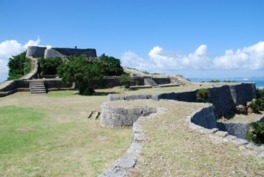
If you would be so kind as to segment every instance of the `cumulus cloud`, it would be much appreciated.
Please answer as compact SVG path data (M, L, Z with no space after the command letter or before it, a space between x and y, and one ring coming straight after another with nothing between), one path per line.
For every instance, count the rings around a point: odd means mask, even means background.
M38 46L40 42L40 41L39 37L38 39L34 41L35 40L30 40L24 44L19 43L17 40L8 40L1 42L0 43L0 78L6 78L8 71L8 67L7 65L9 58L22 52L26 50L28 46ZM0 81L1 83L1 79Z
M218 57L217 57L213 60L213 64L215 68L232 69L238 69L255 70L259 70L264 68L264 41L263 41L254 45L233 51L234 50L227 50L225 51L225 55Z
M215 57L211 57L208 53L208 47L204 44L199 46L194 52L187 54L175 54L173 55L164 51L162 47L156 46L151 49L148 54L149 58L145 59L130 51L125 53L121 58L126 66L134 67L140 69L144 66L144 70L164 70L162 71L171 70L185 69L206 70L212 70L216 69L223 70L259 70L264 69L264 41L254 44L254 45L235 50L230 49L225 51L224 55Z
M149 67L152 67L150 66L149 66L147 62L141 57L134 53L130 51L126 52L122 55L121 60L123 66L133 67L138 69L143 70Z

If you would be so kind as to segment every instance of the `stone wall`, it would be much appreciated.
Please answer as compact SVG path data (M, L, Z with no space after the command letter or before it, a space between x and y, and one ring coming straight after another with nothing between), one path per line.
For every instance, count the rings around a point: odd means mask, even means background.
M73 89L71 84L67 84L61 81L61 79L58 79L54 80L45 80L44 82L45 86L48 91L60 90L67 89Z
M240 104L246 105L246 103L250 101L255 98L256 98L256 88L254 83L241 83L243 84L230 85L226 85L221 87L209 88L210 95L209 102L213 104L215 113L217 117L223 116L228 118L229 117L233 115L236 106ZM108 100L108 101L121 100L127 100L148 99L152 99L157 101L163 99L171 100L175 100L189 102L196 102L196 96L197 90L195 91L191 91L176 93L174 92L170 93L166 93L154 95L133 95L121 96L109 95Z
M167 93L159 94L152 97L156 100L164 99L175 100L189 102L196 102L196 95L197 91L190 91L186 92L181 92L177 93L173 92L171 93Z
M111 88L119 86L122 86L121 82L120 84L119 76L105 76L101 85L96 86L96 88ZM144 77L131 77L130 80L131 86L142 85L144 85ZM153 78L153 80L159 84L166 84L170 83L170 79L166 78Z
M29 91L29 84L30 80L14 80L10 81L7 81L2 84L0 88L0 97L6 96L10 94L12 94L18 91ZM52 91L59 90L63 90L68 89L66 90L73 89L71 84L66 84L59 79L52 79L48 80L49 79L45 80L44 79L44 83L47 90Z
M44 54L44 58L52 58L57 57L64 58L67 56L65 55L64 55L57 51L52 48L48 49L46 49Z
M30 58L29 57L37 58L44 57L44 53L46 49L46 47L30 46L27 48L26 57Z
M63 58L66 56L79 56L83 54L89 57L97 57L96 50L94 49L86 49L68 48L50 48L34 46L29 46L26 53L26 57L41 58L41 57L48 58L59 57Z
M223 86L209 89L210 93L210 95L209 102L213 104L215 108L215 114L218 116L231 117L234 112L236 106L241 104L244 105L248 102L255 98L256 98L256 88L254 83L242 83L242 84Z
M114 96L110 94L109 93L107 100L110 101L125 100L129 100L127 101L132 100L138 100L151 99L155 100L153 97L153 95L128 95Z
M246 139L246 135L247 131L250 126L250 124L236 123L225 123L219 122L218 121L217 126L220 131L225 131L229 133L229 134L237 137L242 139Z
M196 123L195 124L205 128L210 129L217 128L217 125L213 109L212 105L209 105L209 106L202 109L197 112L191 116L191 119L190 119L192 123Z
M97 57L96 50L94 49L86 49L70 48L52 48L52 49L57 51L63 55L68 56L77 56L86 55L88 57ZM45 56L45 58L51 58L55 56L53 56Z
M214 114L212 105L207 103L203 108L199 109L191 115L186 118L189 123L189 128L193 129L202 133L208 135L208 139L212 139L218 143L223 142L229 142L242 147L239 150L247 148L254 151L254 155L257 155L257 157L264 158L264 150L263 146L259 147L247 141L234 136L229 132L222 131L218 129ZM147 139L143 129L142 123L145 119L149 119L155 117L155 115L169 110L165 108L155 107L157 108L148 108L156 111L152 114L150 110L146 117L143 115L137 114L138 118L136 120L133 125L132 137L132 144L123 156L116 160L112 166L101 174L100 177L107 177L126 176L129 170L133 168L136 164L138 160L143 146ZM113 128L115 123L112 123L115 118L127 120L129 118L126 116L132 116L133 118L133 113L142 112L143 109L146 109L146 107L141 107L134 108L126 108L126 104L120 104L124 106L116 107L112 107L110 102L106 102L102 107L102 111L105 114L101 115L102 120L101 125ZM107 114L111 114L110 115L107 121ZM129 114L131 110L132 115ZM107 125L109 122L110 126Z
M146 116L157 112L157 108L145 107L125 108L121 108L113 107L111 104L111 102L104 102L101 107L100 124L105 127L112 128L119 128L132 126L135 121L141 116ZM124 100L124 105L126 104Z
M170 84L171 83L171 79L169 78L163 77L165 78L157 78L153 77L152 79L159 85L164 84Z

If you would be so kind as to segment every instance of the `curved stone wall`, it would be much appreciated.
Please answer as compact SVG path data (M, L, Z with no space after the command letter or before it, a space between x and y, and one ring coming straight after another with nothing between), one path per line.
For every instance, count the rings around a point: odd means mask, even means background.
M104 123L109 123L105 119L107 119L106 114L108 113L110 114L109 118L111 122L113 117L119 117L119 119L127 119L127 116L130 116L130 113L136 113L135 115L139 116L136 120L133 125L132 137L132 143L130 147L122 157L115 161L113 165L99 176L102 177L107 177L126 176L129 170L133 168L136 164L142 148L147 138L143 131L142 121L147 119L154 118L157 114L161 114L166 111L170 111L165 108L157 107L147 108L150 110L155 110L156 108L156 113L151 114L152 111L146 111L148 116L137 114L139 112L141 112L148 107L141 107L132 108L126 107L126 101L116 101L121 103L122 106L111 106L111 102L104 103L102 107L102 111L105 115L101 115L101 119L104 119ZM212 105L210 104L205 104L202 109L201 107L191 115L186 117L186 121L188 121L190 128L200 132L200 133L207 134L209 138L218 139L224 142L228 142L233 143L243 148L247 148L255 151L257 156L264 159L264 150L263 146L259 147L245 140L241 139L229 134L228 132L220 131L217 127ZM114 116L110 115L114 112ZM112 123L110 123L110 127L112 127Z
M146 116L150 114L158 112L156 108L148 107L144 107L124 108L119 108L111 105L111 102L104 102L101 107L100 124L105 127L112 128L119 128L132 126L135 121L141 116ZM126 104L124 100L124 105Z
M192 123L196 123L195 124L205 128L210 129L217 128L217 124L212 105L209 106L204 108L200 110L193 115L192 115L191 119L190 119Z

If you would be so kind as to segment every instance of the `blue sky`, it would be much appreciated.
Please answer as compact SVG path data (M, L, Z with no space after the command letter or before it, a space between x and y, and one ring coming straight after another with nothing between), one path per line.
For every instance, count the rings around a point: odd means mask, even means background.
M264 0L258 0L132 0L98 0L94 1L88 0L47 0L43 1L29 0L0 0L0 14L1 18L0 29L0 82L6 79L8 70L6 66L9 57L25 50L28 45L63 47L96 48L98 56L104 53L121 59L122 65L152 72L171 73L177 73L189 78L202 78L206 77L217 78L250 77L255 76L264 77Z

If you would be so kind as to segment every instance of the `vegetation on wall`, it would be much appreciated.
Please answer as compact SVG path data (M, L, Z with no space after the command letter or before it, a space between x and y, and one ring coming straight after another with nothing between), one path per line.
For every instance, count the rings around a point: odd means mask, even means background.
M255 123L251 123L251 125L247 133L247 139L254 142L255 143L259 145L262 144L264 144L264 122L253 122Z
M48 58L50 59L40 58L38 60L38 73L42 75L55 75L57 74L57 70L59 66L63 63L62 59L60 57L57 57L53 58Z
M247 133L247 139L252 141L257 144L264 144L264 122L255 122L251 124L249 129ZM257 89L257 99L250 104L249 106L254 112L259 113L260 111L264 111L264 89Z
M260 111L264 111L264 89L257 89L257 93L256 96L257 94L257 99L250 104L249 106L255 113L259 113Z
M203 89L199 89L197 92L196 97L196 101L199 102L208 102L208 100L210 96L210 94L209 89L205 88L201 88Z
M9 67L8 80L11 80L18 79L26 74L30 72L31 68L31 60L27 58L26 57L26 51L14 56L13 56L9 59L8 66Z

